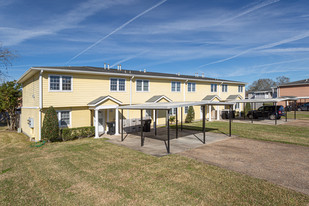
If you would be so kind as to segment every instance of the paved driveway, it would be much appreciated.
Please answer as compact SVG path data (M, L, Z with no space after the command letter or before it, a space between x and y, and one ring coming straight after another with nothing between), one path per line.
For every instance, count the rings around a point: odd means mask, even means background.
M286 144L253 140L242 138L233 138L203 146L187 151L182 152L181 155L182 155L197 159L204 162L215 165L249 175L258 178L264 179L280 185L309 195L309 147Z

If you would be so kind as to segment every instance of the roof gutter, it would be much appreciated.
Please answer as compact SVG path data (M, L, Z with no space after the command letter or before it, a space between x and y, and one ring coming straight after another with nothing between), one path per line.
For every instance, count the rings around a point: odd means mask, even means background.
M132 77L132 74L128 73L122 73L104 72L85 71L78 71L68 70L54 69L50 69L42 67L42 68L37 67L35 68L31 67L30 69L26 71L18 81L18 82L22 82L22 79L32 70L39 70L37 71L43 70L53 72L72 73L91 74L107 75L106 76L110 75L117 76L121 76ZM236 84L246 85L248 83L240 82L225 81L219 80L214 80L198 79L194 79L182 77L170 77L160 76L146 75L142 75L134 74L134 76L139 77L148 78L167 79L186 80L191 81L210 82L214 82L219 83L223 82L227 83Z

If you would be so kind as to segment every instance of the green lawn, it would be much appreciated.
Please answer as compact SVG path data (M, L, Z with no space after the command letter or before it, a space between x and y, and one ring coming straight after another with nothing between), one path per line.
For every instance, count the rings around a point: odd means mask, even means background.
M262 140L279 142L286 143L297 144L307 146L309 146L309 127L294 126L288 125L268 125L245 123L240 123L232 122L232 135L236 135L240 137ZM229 123L222 121L213 121L211 122L206 122L206 131L218 133L223 133L228 134L229 130ZM195 122L188 124L184 124L183 128L187 129L198 130L202 130L202 121L197 121L199 122ZM175 128L175 125L171 126Z
M97 139L89 138L68 142L48 143L38 148L31 147L27 137L21 134L5 131L3 126L0 130L0 205L130 205L306 205L309 201L309 197L305 195L277 186L268 182L206 164L187 158L176 155L171 155L159 158L151 156L106 142L104 139Z
M309 119L309 111L297 111L296 119ZM288 114L288 118L293 119L294 119L294 111L289 112L286 114Z

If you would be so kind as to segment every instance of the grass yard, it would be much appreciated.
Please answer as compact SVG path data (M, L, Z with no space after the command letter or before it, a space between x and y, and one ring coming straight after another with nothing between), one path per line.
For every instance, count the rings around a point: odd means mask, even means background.
M286 189L264 181L206 164L187 158L176 155L171 155L159 158L151 156L106 142L104 139L97 139L89 138L68 142L50 143L38 148L30 147L30 143L24 135L6 131L0 126L0 199L1 205L100 205L104 204L113 205L306 205L309 201L309 196Z
M297 115L296 118L299 119L309 119L309 111L297 111ZM294 119L294 111L289 111L291 112L287 112L289 120L290 119ZM281 117L284 118L286 117Z
M288 125L266 125L246 123L240 123L232 122L232 134L237 136L246 138L278 142L294 144L309 146L309 127L294 126ZM213 121L211 122L206 122L206 131L218 133L223 133L228 134L229 130L229 123L221 121ZM202 121L197 121L199 122L195 122L188 124L184 124L183 128L187 129L196 130L202 130ZM171 126L175 128L175 125Z

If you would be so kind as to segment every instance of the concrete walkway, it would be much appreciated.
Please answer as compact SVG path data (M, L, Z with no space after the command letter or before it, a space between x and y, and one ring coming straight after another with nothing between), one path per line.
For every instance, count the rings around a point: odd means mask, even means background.
M167 132L166 128L158 128L157 136L155 136L153 131L148 133L144 132L145 140L144 145L145 146L141 147L141 140L140 133L128 134L124 141L122 143L120 135L114 136L105 135L102 137L110 139L106 141L116 144L124 146L135 150L140 151L146 154L157 156L162 156L167 155L167 152L164 140L167 140ZM170 153L173 154L183 152L187 150L203 146L204 145L201 141L199 141L203 139L203 134L199 131L187 130L179 131L179 138L175 139L176 134L174 129L170 129ZM221 134L206 132L206 145L226 139L231 138L225 134Z
M244 138L232 138L209 145L206 145L181 153L182 155L196 159L203 162L239 172L258 178L264 179L280 185L309 195L309 147L303 146L270 142L246 139Z

